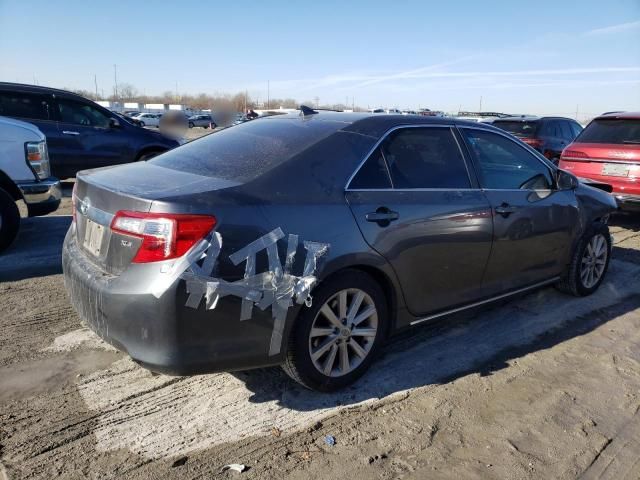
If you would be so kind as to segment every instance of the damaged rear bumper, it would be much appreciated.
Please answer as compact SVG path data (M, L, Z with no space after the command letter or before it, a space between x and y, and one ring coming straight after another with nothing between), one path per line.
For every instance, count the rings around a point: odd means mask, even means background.
M115 276L109 275L91 262L76 241L75 226L72 225L65 239L62 256L65 285L72 304L84 322L104 340L130 355L134 360L151 370L169 374L181 375L246 369L281 364L287 351L285 347L276 355L269 355L273 321L270 309L262 310L254 308L251 318L239 322L242 299L231 296L221 298L214 310L206 310L202 304L196 309L185 306L189 295L182 280L176 281L158 298L149 292L144 280L147 276L149 264L131 265L123 275ZM285 332L289 330L298 308L289 309Z

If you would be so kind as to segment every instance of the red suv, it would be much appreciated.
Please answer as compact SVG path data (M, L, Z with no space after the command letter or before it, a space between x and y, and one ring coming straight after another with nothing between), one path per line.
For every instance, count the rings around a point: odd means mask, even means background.
M617 112L619 113L605 114L593 119L577 138L563 150L559 163L559 167L570 172L579 177L590 179L610 185L614 196L622 209L640 211L640 112Z

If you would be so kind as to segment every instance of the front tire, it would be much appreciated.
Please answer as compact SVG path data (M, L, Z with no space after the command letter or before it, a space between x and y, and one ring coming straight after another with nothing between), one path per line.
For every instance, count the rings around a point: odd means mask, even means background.
M331 280L320 285L314 290L312 308L303 308L297 319L290 337L287 355L283 368L289 376L309 389L326 392L334 391L355 382L367 370L379 351L385 336L388 320L388 309L383 291L376 281L365 273L355 270L346 270Z
M573 254L571 262L557 286L559 290L577 296L587 296L596 291L604 279L608 268L611 254L611 239L608 226L604 224L598 224L591 227L583 236L578 243Z
M12 243L16 237L19 229L20 221L20 212L12 196L4 190L0 188L0 253L7 249Z
M194 126L195 126L193 122L189 122L188 124L188 128L194 128Z

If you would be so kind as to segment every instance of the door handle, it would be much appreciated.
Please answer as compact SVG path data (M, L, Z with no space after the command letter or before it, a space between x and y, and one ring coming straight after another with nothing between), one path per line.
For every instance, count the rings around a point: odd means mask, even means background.
M65 130L61 132L66 135L71 135L76 136L80 135L80 133L76 131L71 131Z
M512 213L516 212L518 208L518 207L510 205L506 203L503 203L499 206L495 207L495 211L496 213L501 215L506 218L507 217Z
M367 221L371 222L375 222L380 224L380 226L387 226L391 221L398 220L399 216L398 212L392 211L385 207L380 207L374 212L367 213L365 217Z

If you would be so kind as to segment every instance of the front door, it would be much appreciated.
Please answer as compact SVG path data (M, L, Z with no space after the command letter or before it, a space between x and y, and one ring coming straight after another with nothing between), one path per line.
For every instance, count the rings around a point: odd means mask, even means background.
M461 127L461 131L472 154L481 185L491 205L493 214L494 236L492 251L483 283L489 293L496 294L541 282L562 274L568 263L575 231L578 225L578 203L573 190L557 190L550 167L525 147L505 135L485 130Z
M59 137L63 139L60 155L65 162L58 167L59 171L58 175L63 177L72 176L79 170L115 165L133 161L133 151L127 140L127 133L119 128L110 126L110 117L88 104L69 99L58 99L59 119L58 125Z
M491 248L492 230L491 210L487 199L474 183L452 130L449 126L421 126L396 129L390 133L362 166L350 183L345 195L366 242L392 265L401 286L407 306L413 315L424 315L475 300L482 296L481 283Z

